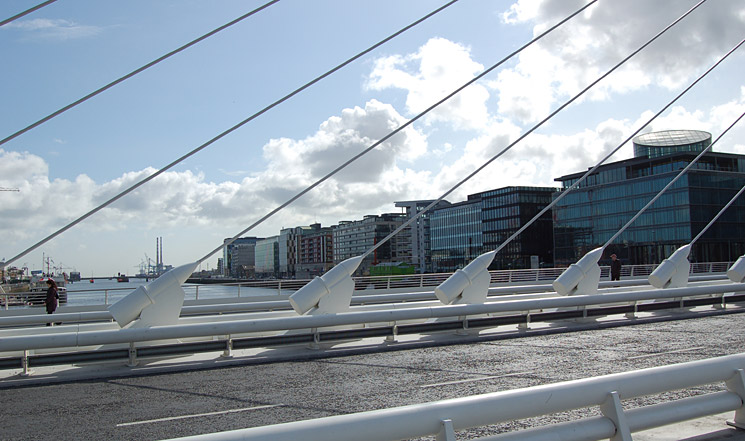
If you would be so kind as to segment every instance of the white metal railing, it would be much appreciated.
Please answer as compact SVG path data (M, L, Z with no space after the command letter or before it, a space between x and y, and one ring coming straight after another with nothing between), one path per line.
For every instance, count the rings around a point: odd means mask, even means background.
M601 416L483 438L478 440L511 440L536 441L550 439L571 439L575 441L591 441L604 439L631 440L631 433L728 411L735 411L734 423L745 423L743 404L745 397L745 353L728 356L514 390L387 409L181 438L179 440L221 440L286 441L302 439L310 441L347 441L353 432L356 441L390 441L432 436L436 436L438 441L455 441L457 431L584 408L599 407ZM625 400L724 382L726 390L628 410L622 408Z
M721 298L720 304L725 304L725 294L745 292L745 283L726 283L687 287L563 297L536 298L479 304L418 307L406 309L386 309L371 311L319 315L285 316L274 318L246 319L163 326L144 328L131 328L78 332L45 333L36 335L4 336L0 341L0 352L25 351L34 349L69 348L112 344L144 342L172 339L199 338L208 338L304 329L314 329L347 326L357 327L377 323L395 324L400 321L440 318L453 318L467 324L468 317L513 312L528 314L533 311L557 308L574 308L585 309L589 306L652 301L663 299L679 299L698 296L717 296ZM50 320L60 320L61 314L46 318Z
M264 295L289 294L307 284L310 280L283 280L266 280L219 284L206 284L202 285L188 284L184 286L187 300L193 300L221 298L231 298ZM448 278L452 273L429 273L394 276L370 276L354 278L356 291L392 290L414 288L431 288L437 286ZM536 269L502 270L490 271L492 285L516 283L543 282L553 281L563 272L565 268L542 268ZM88 296L94 299L85 305L108 304L115 302L134 289L133 287L123 288L89 289L77 290L70 293L78 299ZM691 263L690 274L725 273L733 262ZM653 264L645 265L627 265L622 268L621 277L639 278L648 276L659 265ZM29 304L24 299L29 293L0 293L0 306L6 310L13 306L21 306ZM601 266L601 278L609 278L609 266ZM94 293L103 293L103 300L98 300L101 296ZM224 288L234 288L228 293ZM43 296L39 303L43 303Z

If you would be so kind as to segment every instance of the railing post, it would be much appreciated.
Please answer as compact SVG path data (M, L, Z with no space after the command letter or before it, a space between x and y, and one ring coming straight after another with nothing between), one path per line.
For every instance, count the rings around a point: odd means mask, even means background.
M311 332L313 335L313 341L309 346L310 350L311 349L317 350L320 349L320 335L318 332L317 328L313 328L312 327Z
M199 285L195 286L195 300L198 300L199 298L199 286L197 286Z
M436 441L456 441L456 437L451 419L440 420L441 425L440 430L436 436Z
M226 346L222 355L220 356L223 358L232 358L232 339L230 335L226 335Z
M390 335L386 336L385 341L387 343L391 343L396 342L396 337L398 333L398 327L395 322L391 322L392 330Z
M25 377L31 375L31 372L29 368L28 354L28 350L24 350L22 355L21 362L22 371L20 375Z
M241 285L242 284L238 283L238 296L240 299L241 295Z
M521 330L525 330L529 329L530 321L530 311L526 311L525 318L525 322L523 323L519 323L518 325L518 329Z
M137 350L135 346L134 342L130 342L129 349L128 367L133 367L137 366L138 363L137 358Z
M277 290L277 294L280 295L281 295L281 286L282 282L281 278L278 282Z
M726 381L726 386L728 391L735 393L743 400L744 405L735 411L735 417L733 421L727 421L728 425L741 429L745 429L745 374L742 369L737 369L732 377Z
M459 315L458 320L462 321L462 328L457 330L456 331L456 335L468 335L468 320L467 316L460 316Z
M387 289L390 289L391 276L390 278L390 275L387 279Z
M609 441L632 441L631 432L618 395L617 391L611 391L605 402L601 404L600 409L603 415L611 420L615 426L617 432Z
M638 304L635 300L633 303L634 310L633 311L633 312L626 313L626 318L631 319L635 319L638 311Z

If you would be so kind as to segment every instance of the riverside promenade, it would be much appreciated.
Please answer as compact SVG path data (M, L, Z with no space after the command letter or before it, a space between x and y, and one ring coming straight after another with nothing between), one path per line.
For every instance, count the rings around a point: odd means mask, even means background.
M401 339L384 346L354 342L316 349L299 346L249 355L237 353L229 359L191 357L143 362L135 367L117 365L39 368L26 378L11 370L0 371L0 405L2 409L1 440L49 440L82 439L158 440L380 409L527 387L740 353L745 341L745 316L741 308L734 307L691 317L686 312L640 316L636 321L609 317L592 321L556 323L492 334L464 335L445 333ZM725 425L730 413L634 434L634 440L745 440L745 434ZM468 439L597 414L599 409L579 409L571 412L458 432L458 439ZM638 406L725 388L721 384L640 399Z

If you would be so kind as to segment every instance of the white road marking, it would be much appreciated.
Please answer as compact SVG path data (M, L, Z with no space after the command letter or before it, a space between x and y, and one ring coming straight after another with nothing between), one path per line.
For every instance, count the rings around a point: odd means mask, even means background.
M264 409L282 406L285 404L277 404L273 405L268 405L245 408L234 409L198 414L178 416L131 422L117 424L116 426L121 427L144 424L177 420L184 419L218 415L241 412Z
M514 373L495 376L489 376L471 379L459 380L447 382L423 385L418 386L421 388L437 387L440 386L458 384L472 382L494 379L508 377L512 376L525 375L533 372L517 372L519 373Z
M680 353L694 351L706 348L704 347L695 347L693 348L684 349L662 352L658 353L641 355L637 356L628 357L626 358L630 360L633 359L637 359L653 357L663 355L676 353Z

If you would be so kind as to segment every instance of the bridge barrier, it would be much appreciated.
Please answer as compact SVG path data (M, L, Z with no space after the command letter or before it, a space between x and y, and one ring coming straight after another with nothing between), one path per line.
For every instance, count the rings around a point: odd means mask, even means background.
M39 312L42 308L17 309L8 312L0 311L0 329L5 327L41 325L52 322L73 323L112 321L111 313L101 305L71 306L60 307L54 315ZM256 297L232 298L228 297L185 301L181 311L181 318L209 314L217 314L221 315L268 311L291 310L291 305L285 296L262 296ZM369 305L391 303L419 302L437 299L433 291L429 291L425 290L418 292L378 292L367 294L367 291L358 291L352 298L351 305ZM550 284L535 285L529 284L516 285L500 286L489 288L487 301L494 301L499 297L519 295L547 293L554 290ZM606 281L599 284L599 288L618 287L628 288L648 285L648 281L644 278L630 279L612 282ZM690 282L727 281L725 274L691 276Z
M221 351L228 355L232 349L262 348L288 345L307 344L317 348L320 343L354 340L372 337L384 337L390 341L398 335L452 331L461 332L514 324L524 327L533 322L578 319L624 313L631 316L638 312L708 305L721 307L729 303L745 302L745 284L725 283L682 288L611 293L584 296L535 298L478 304L399 308L312 316L299 316L218 321L142 328L108 329L76 332L74 324L69 331L63 327L42 328L36 335L3 336L0 340L0 369L22 368L26 373L31 365L69 364L79 362L125 359L133 366L138 358ZM175 339L182 343L164 344L159 342Z
M477 440L518 440L529 441L571 439L576 441L613 440L631 440L631 433L733 410L734 424L741 425L745 422L743 403L745 399L745 353L728 356L513 390L393 408L245 429L178 438L182 441L230 441L234 440L273 441L307 440L312 441L347 441L352 433L357 441L389 441L436 436L438 441L456 441L455 431L586 408L599 407L602 416L582 419L522 431L481 438ZM623 400L721 383L726 390L625 410Z
M223 286L235 287L237 298L246 297L245 290L260 289L268 294L283 295L290 294L307 284L310 280L278 279L219 284L185 284L186 302L204 299L215 299L214 292ZM388 292L409 291L413 288L434 288L446 280L453 273L428 273L399 276L374 276L354 277L355 291L359 293L371 293L382 290ZM490 271L491 285L496 286L510 284L514 285L552 282L563 272L565 268L543 268L537 269L501 270ZM70 294L76 296L86 295L91 296L95 293L102 293L104 306L112 303L135 288L109 288L76 290ZM690 274L725 273L734 262L708 262L704 263L691 263ZM643 265L627 265L622 268L621 278L646 278L658 265L653 263ZM7 310L17 305L24 305L29 303L22 298L30 293L0 293L0 308ZM609 278L609 266L601 266L601 280ZM44 303L41 296L38 303ZM224 297L221 291L220 297Z

